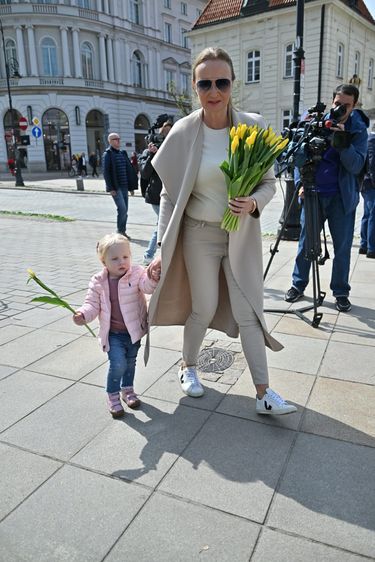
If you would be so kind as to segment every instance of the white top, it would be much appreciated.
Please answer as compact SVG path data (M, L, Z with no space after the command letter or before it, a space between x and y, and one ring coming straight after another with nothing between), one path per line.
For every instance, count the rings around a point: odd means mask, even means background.
M228 198L226 185L224 175L219 166L223 160L226 160L228 156L229 136L229 129L212 129L203 123L203 145L200 165L195 184L186 208L186 214L190 217L200 221L217 222L221 222L223 217L224 212L228 205Z

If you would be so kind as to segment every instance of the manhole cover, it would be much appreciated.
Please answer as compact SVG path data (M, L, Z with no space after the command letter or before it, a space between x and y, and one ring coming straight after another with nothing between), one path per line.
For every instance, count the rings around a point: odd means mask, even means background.
M233 364L234 360L234 355L231 351L225 350L218 348L212 347L214 348L207 348L202 350L198 357L197 367L203 372L222 372Z

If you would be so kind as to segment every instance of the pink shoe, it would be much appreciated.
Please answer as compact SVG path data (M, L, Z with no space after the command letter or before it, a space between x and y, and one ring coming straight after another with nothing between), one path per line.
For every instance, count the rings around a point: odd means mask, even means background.
M117 392L113 393L108 393L107 396L107 402L109 410L113 418L119 418L124 416L125 414L124 410L121 404L120 398L120 394Z
M122 400L126 403L128 407L134 409L139 407L141 403L141 402L136 394L135 395L134 389L131 385L130 387L125 387L121 389L121 396Z

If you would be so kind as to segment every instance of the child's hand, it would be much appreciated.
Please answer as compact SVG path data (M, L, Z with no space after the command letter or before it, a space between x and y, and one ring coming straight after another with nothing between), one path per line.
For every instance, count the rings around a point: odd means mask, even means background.
M81 326L85 324L86 324L85 318L83 314L81 312L77 312L77 313L73 315L73 320L76 325Z
M160 280L161 272L161 261L160 257L157 257L150 263L147 269L147 274L149 278L155 281L159 281Z

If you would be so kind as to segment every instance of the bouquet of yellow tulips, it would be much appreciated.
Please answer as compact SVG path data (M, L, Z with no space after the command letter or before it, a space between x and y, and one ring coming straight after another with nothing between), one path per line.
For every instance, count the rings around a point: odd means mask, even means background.
M275 134L270 126L266 130L257 125L249 126L245 124L239 124L237 128L233 127L230 132L228 156L228 160L223 161L220 168L224 173L228 191L228 201L237 197L249 196L252 191L259 183L265 174L273 164L278 155L285 149L289 141ZM240 225L240 217L233 215L227 207L220 227L230 232L238 230Z

